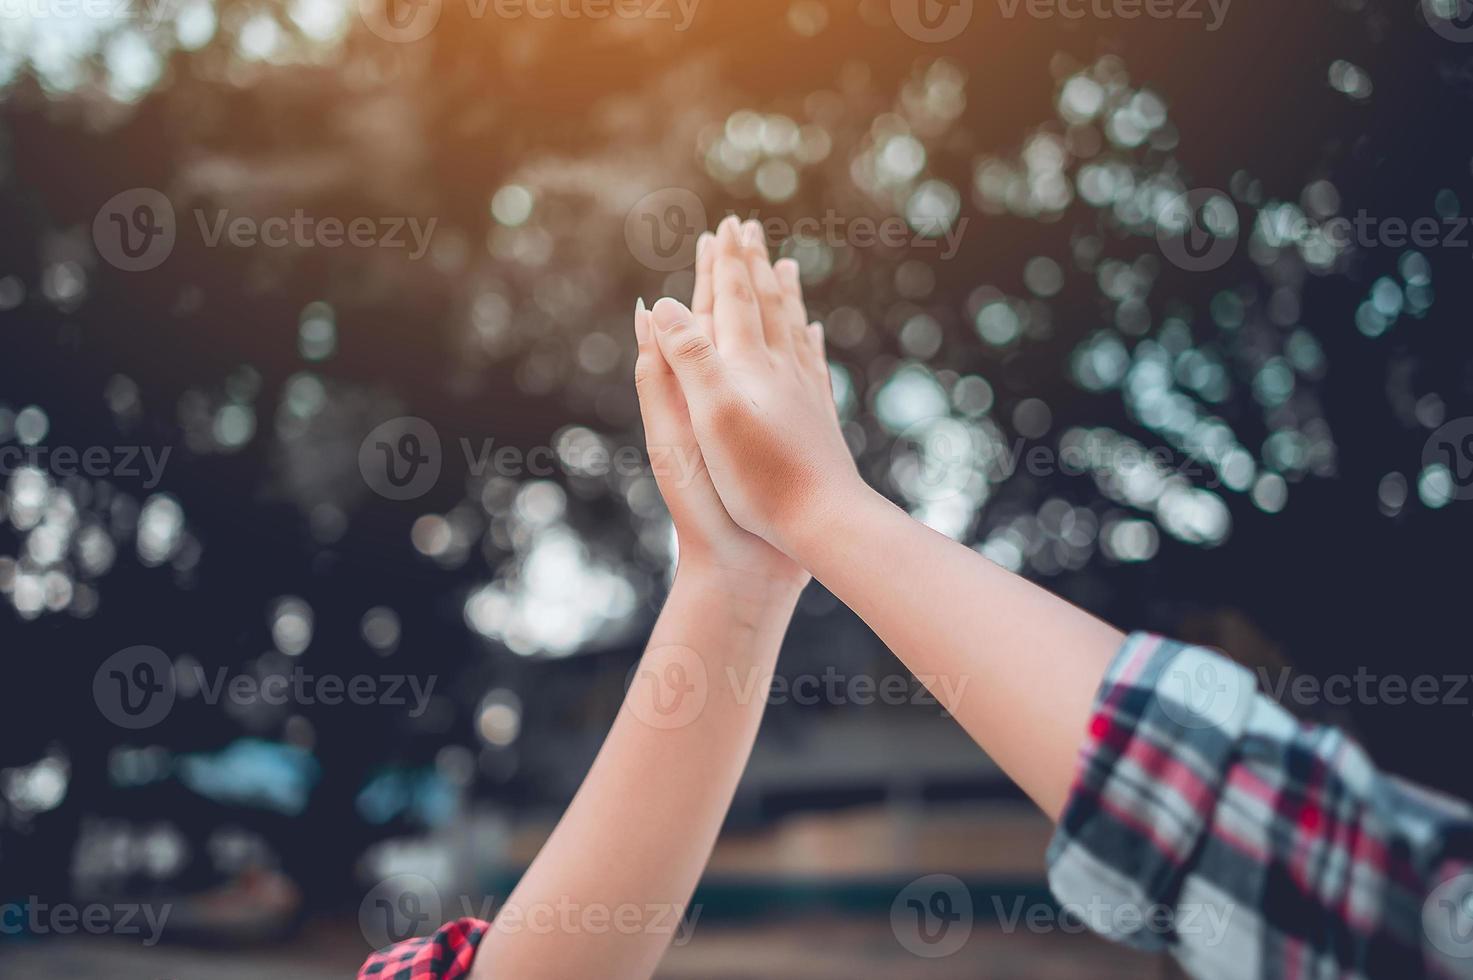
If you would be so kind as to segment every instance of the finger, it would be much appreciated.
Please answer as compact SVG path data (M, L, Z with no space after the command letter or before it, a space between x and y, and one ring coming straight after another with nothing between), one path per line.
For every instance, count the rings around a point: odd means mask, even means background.
M762 318L740 240L740 222L732 215L724 221L719 229L715 246L714 303L715 338L719 349L736 353L760 351L765 348L762 330Z
M676 300L665 298L656 303L651 317L658 346L679 384L692 415L701 414L709 418L719 405L733 397L733 389L720 354L711 337L701 329L696 317L690 310Z
M786 310L790 318L801 324L808 324L808 319L801 281L801 270L798 262L791 258L782 258L772 265L781 286Z
M783 258L774 263L773 268L782 292L783 307L785 320L798 335L794 340L794 346L801 351L810 342L807 326L809 322L806 305L803 297L799 264L791 258Z
M715 237L709 232L703 232L697 242L696 278L691 309L698 316L711 316L714 311L714 279L715 251L713 247Z
M637 300L634 317L634 328L637 345L637 354L635 370L637 384L654 378L661 375L670 375L670 369L654 337L654 325L642 297Z
M806 344L815 363L815 382L820 385L834 418L838 418L837 404L834 397L832 377L827 359L824 332L821 323L813 322L805 329Z
M786 319L783 290L770 262L768 250L760 223L754 220L743 224L742 247L762 318L764 339L769 349L777 352L790 354L794 350L792 332L795 324Z

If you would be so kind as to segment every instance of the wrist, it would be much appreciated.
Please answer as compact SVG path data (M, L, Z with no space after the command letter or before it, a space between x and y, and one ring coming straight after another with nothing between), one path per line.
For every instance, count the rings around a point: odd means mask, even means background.
M708 557L682 555L678 562L672 591L689 589L705 598L749 610L769 610L775 615L788 616L811 576L784 560L782 570L736 567L715 561Z
M890 502L856 476L852 479L847 479L824 486L809 494L801 506L793 509L774 530L772 544L800 566L811 569L825 544L837 534L853 533L854 528L864 526L866 517L881 508L894 508Z

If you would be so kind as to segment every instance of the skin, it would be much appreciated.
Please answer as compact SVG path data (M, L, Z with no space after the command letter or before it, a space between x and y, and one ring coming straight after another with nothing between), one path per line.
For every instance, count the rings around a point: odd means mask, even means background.
M678 532L679 560L672 588L614 725L578 792L553 833L501 909L478 950L471 974L473 980L510 977L555 980L571 977L638 978L651 976L705 867L760 724L768 690L783 636L808 573L776 548L731 520L704 465L679 384L654 337L652 318L640 305L634 326L639 347L636 381L655 476ZM702 253L689 331L715 341L714 251L709 237ZM776 296L801 336L808 335L795 269L786 273ZM703 679L704 702L696 693L677 699L669 678ZM804 381L831 402L826 372L818 374L819 354Z
M811 572L860 615L915 673L935 677L931 692L1054 820L1069 792L1095 689L1122 636L1118 631L918 523L864 484L843 441L830 387L821 328L807 321L796 264L770 261L758 226L730 219L701 246L692 308L667 298L636 314L636 379L655 476L676 525L681 555L672 589L612 730L574 800L480 945L472 978L649 977L673 936L673 913L684 909L707 861L758 729L765 699L750 696L752 675L769 681L794 605ZM676 702L659 678L703 676L700 708L674 723L660 710ZM611 925L633 908L632 928Z
M1057 820L1069 795L1094 696L1107 664L1124 639L1119 631L914 520L862 482L845 447L829 394L816 390L809 361L819 342L800 343L802 316L783 301L782 272L771 267L759 230L730 218L719 228L714 249L714 332L703 329L700 317L674 300L663 299L653 308L658 343L683 392L693 431L720 499L733 520L806 569L861 617L915 674L935 678L930 690L971 735L1051 818Z

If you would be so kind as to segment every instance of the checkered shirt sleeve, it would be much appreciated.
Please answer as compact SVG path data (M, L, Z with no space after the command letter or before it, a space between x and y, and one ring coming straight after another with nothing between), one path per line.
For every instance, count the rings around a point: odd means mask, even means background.
M1098 693L1074 788L1048 853L1050 886L1063 907L1105 937L1148 950L1168 949L1190 974L1200 978L1473 977L1473 813L1467 805L1379 772L1362 749L1336 729L1300 723L1257 689L1252 672L1208 650L1138 633L1128 638L1109 668Z
M445 924L431 936L412 939L392 945L371 955L359 970L358 980L463 980L468 977L479 944L489 927L488 923L477 919L463 918Z

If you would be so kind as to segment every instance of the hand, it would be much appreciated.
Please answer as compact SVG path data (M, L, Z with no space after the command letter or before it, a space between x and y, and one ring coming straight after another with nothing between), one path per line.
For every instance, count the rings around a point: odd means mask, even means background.
M759 224L730 218L722 223L714 240L707 242L700 266L711 265L698 279L694 312L671 299L661 299L652 312L658 345L680 386L701 452L726 511L741 526L792 556L795 536L814 508L838 507L865 489L839 427L819 324L808 324L796 263L784 259L771 266Z
M725 509L708 472L680 387L655 337L652 317L641 299L635 314L635 329L638 346L635 379L653 472L677 531L680 568L702 574L711 573L729 581L733 577L750 578L760 585L790 585L799 591L810 580L807 572L761 539L738 526ZM706 234L698 263L694 305L701 315L693 315L691 330L708 339L712 336L714 241Z

